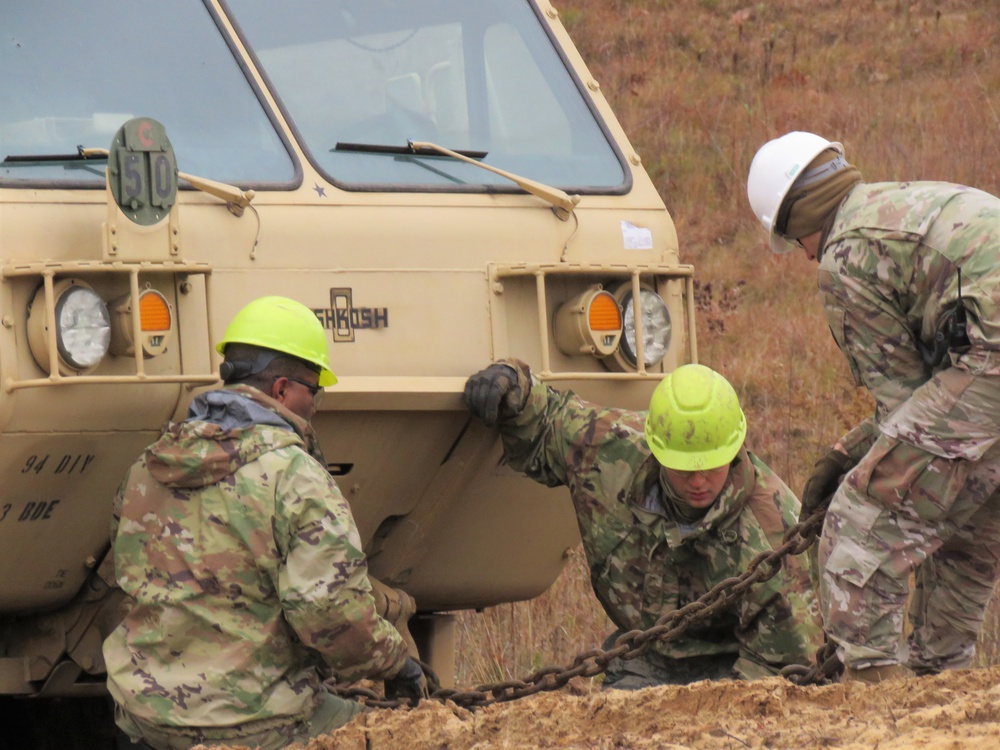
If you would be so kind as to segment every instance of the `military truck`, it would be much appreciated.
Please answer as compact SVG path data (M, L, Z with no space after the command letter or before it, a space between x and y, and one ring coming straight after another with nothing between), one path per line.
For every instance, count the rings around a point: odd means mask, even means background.
M608 405L643 408L657 379L683 361L696 361L692 266L680 263L675 225L549 0L174 0L167 4L143 0L38 1L0 5L0 474L0 702L8 728L14 716L40 746L53 726L24 719L50 698L64 715L85 699L105 696L101 642L122 614L107 545L111 497L128 467L168 420L181 419L195 391L219 384L215 343L237 309L266 293L290 296L311 307L328 331L337 385L329 388L315 422L331 471L350 502L376 577L415 596L420 613L411 625L422 653L447 683L454 679L454 611L534 598L554 582L578 536L569 501L503 467L497 434L470 419L460 400L466 376L504 355L526 359L537 375Z

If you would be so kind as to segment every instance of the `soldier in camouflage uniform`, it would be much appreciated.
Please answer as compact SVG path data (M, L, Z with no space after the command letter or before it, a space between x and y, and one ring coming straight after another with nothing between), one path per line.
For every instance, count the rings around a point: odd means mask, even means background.
M942 182L862 183L860 173L844 160L842 146L809 133L794 132L765 144L754 158L748 181L749 200L778 252L796 244L819 265L819 285L827 321L857 383L869 389L877 404L875 416L850 432L819 462L803 493L803 508L817 507L835 490L820 543L821 599L827 632L838 644L848 677L873 681L915 673L970 666L984 613L1000 571L1000 311L1000 199L976 189ZM909 613L913 633L902 642L909 576L916 570L916 587Z
M266 297L253 301L236 315L218 349L226 357L220 369L227 387L197 396L186 421L170 425L133 465L115 497L112 536L118 585L134 599L129 612L104 644L109 689L116 703L119 727L157 750L180 750L200 743L242 745L271 750L333 730L363 709L324 690L321 680L385 679L387 693L418 698L423 690L422 671L391 624L377 615L358 533L348 505L328 472L309 421L322 388L337 382L329 366L325 331L309 308L286 298Z
M721 375L701 365L684 365L662 381L653 394L648 413L601 408L532 378L527 364L512 359L492 365L468 379L464 399L472 412L500 430L508 464L544 485L568 487L575 508L595 594L618 630L605 644L608 649L623 631L650 628L662 617L699 598L721 581L745 572L752 558L777 546L799 512L799 501L773 472L744 446L746 423L733 388ZM805 562L786 556L776 577L753 587L724 610L673 639L656 643L642 658L611 661L604 686L627 689L730 677L749 679L775 675L784 665L808 663L823 637Z

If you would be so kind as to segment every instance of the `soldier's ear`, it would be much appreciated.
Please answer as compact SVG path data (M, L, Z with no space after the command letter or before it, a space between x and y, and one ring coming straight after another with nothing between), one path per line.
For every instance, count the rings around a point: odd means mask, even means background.
M277 377L272 383L269 395L273 398L281 403L285 403L285 394L289 381L286 377Z

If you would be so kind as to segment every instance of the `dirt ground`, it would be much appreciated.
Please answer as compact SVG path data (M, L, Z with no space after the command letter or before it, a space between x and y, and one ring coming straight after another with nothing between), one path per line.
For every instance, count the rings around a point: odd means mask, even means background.
M755 682L700 682L689 686L652 688L636 692L600 691L589 683L572 684L563 690L472 711L427 700L413 710L375 711L361 716L329 736L311 741L307 750L475 750L490 748L546 748L738 750L742 748L878 750L955 750L1000 748L1000 666L871 685L856 682L818 687L798 687L779 677Z

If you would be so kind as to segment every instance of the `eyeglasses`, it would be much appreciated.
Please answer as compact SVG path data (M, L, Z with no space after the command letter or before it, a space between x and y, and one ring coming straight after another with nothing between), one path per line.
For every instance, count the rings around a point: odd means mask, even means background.
M323 389L320 385L311 383L301 379L287 375L283 375L279 376L275 376L274 381L281 377L301 385L308 389L309 393L313 399L314 403L318 404L322 397Z
M724 471L727 475L732 464L725 464L720 467L714 467L710 469L687 470L671 469L666 467L662 467L662 471L671 477L684 482L690 481L696 477L703 477L701 478L716 476Z

